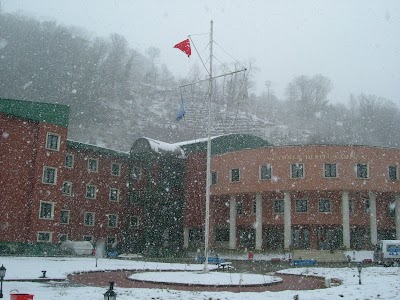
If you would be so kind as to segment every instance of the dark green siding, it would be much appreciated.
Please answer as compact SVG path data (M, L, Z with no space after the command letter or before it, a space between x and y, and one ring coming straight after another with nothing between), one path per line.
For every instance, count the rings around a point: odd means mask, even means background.
M69 106L65 105L26 101L21 100L3 99L0 98L0 112L5 114L39 122L45 122L51 124L58 125L64 127L68 127L69 119Z

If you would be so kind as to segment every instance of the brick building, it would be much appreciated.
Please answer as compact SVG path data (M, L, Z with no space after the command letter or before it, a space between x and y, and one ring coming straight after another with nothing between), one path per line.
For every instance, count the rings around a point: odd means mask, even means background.
M110 245L117 245L127 251L161 255L174 253L184 248L197 249L202 246L205 210L206 140L199 140L174 144L165 143L148 138L140 138L133 142L130 152L122 152L68 140L69 107L64 105L0 99L0 196L2 208L0 212L0 243L56 244L66 239L97 241L104 240ZM234 134L212 138L212 176L210 220L210 247L231 249L244 248L260 249L325 249L338 248L367 249L381 239L400 238L400 186L399 175L400 149L361 146L313 145L276 147L259 138L248 135Z

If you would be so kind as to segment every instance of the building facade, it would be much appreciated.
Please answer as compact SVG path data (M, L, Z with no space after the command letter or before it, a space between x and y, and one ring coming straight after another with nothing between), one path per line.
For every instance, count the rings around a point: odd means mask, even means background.
M165 143L148 138L141 138L134 141L129 153L68 140L69 108L64 105L0 99L0 193L2 208L0 212L0 243L57 244L67 239L80 241L87 240L94 243L105 241L107 245L131 252L140 252L152 255L170 255L186 249L197 250L204 246L206 163L206 139L173 144ZM399 175L400 149L362 146L313 145L275 147L260 138L248 135L234 134L212 138L210 225L210 247L228 249L244 248L261 250L278 249L369 249L381 239L400 239L400 186Z

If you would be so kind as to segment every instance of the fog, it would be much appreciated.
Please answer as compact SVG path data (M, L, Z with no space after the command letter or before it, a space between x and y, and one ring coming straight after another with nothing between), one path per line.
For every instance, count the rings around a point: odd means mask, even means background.
M333 87L328 100L335 102L348 102L350 94L373 94L399 103L400 61L400 41L398 37L400 29L400 1L318 1L314 0L294 1L272 1L260 0L238 1L204 1L118 0L1 0L2 12L18 12L44 20L54 20L63 25L83 27L95 35L107 36L112 33L119 33L125 37L130 47L142 52L151 47L160 48L160 58L156 63L166 65L176 77L184 77L195 62L195 56L189 58L171 47L191 34L208 33L210 25L210 20L214 21L215 41L236 59L244 63L251 60L258 71L254 73L255 87L253 91L258 94L266 91L266 80L271 82L270 89L279 98L283 98L286 86L295 76L321 74L331 79Z

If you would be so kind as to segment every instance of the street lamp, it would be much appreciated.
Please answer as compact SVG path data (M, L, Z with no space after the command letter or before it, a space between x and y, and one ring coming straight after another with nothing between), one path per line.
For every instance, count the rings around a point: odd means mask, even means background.
M359 275L359 285L361 285L362 284L361 279L361 275L362 267L361 263L358 263L357 268Z
M3 280L5 276L6 272L6 268L5 268L2 263L2 266L0 268L0 298L3 298Z
M108 289L106 293L104 293L104 300L116 300L116 296L117 294L115 293L113 289L114 287L114 282L109 282L110 284L109 291Z

